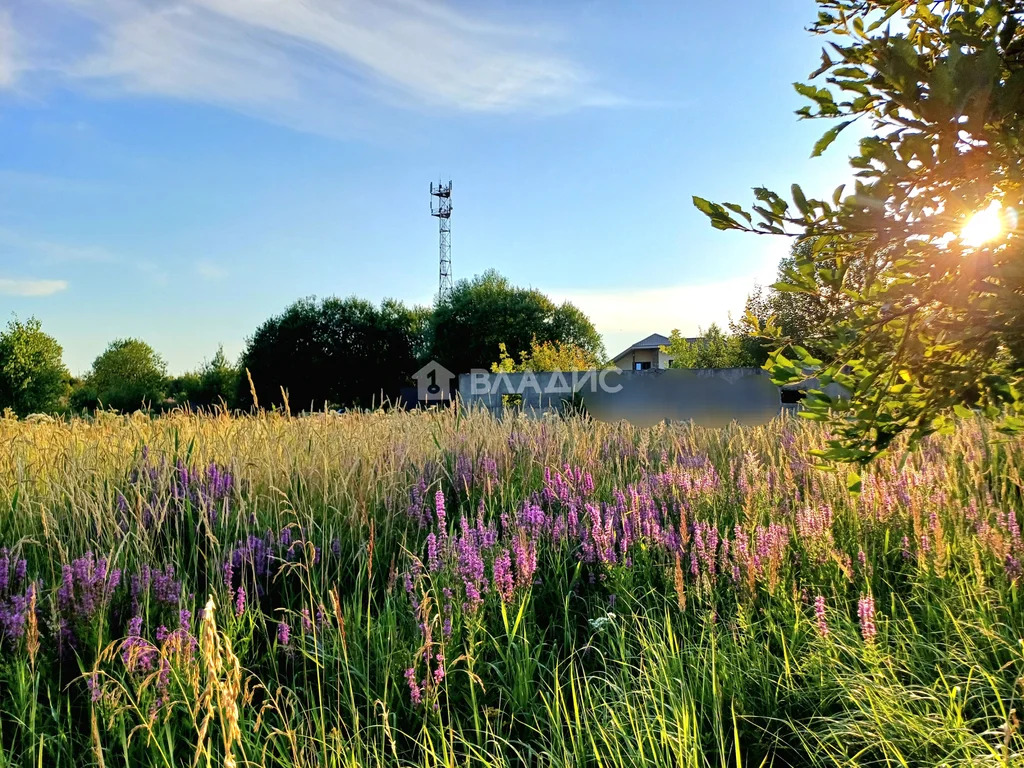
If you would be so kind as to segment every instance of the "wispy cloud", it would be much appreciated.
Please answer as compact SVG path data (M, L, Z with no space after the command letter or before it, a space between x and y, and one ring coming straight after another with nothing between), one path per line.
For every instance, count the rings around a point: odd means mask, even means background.
M19 171L8 169L0 169L0 185L8 192L19 193L24 190L35 193L60 193L93 194L106 188L106 184L86 179L80 179L26 171Z
M10 12L4 9L0 9L0 88L9 87L14 83L16 72L16 63L15 34L11 19Z
M35 257L58 263L73 262L104 263L113 263L117 261L116 257L105 249L91 245L76 245L45 239L27 236L9 228L0 227L0 245L3 249L32 253Z
M560 301L570 301L586 313L604 338L608 353L613 353L653 333L668 334L676 328L685 336L691 336L715 323L725 329L730 318L737 319L742 314L746 299L756 285L766 286L774 282L779 258L785 254L785 243L767 248L746 272L724 280L643 288L549 291L551 297Z
M49 40L46 67L81 83L116 93L150 94L213 103L310 130L326 130L334 122L362 121L366 107L445 108L474 112L549 111L614 102L581 66L559 52L551 35L491 19L432 0L49 0L55 13L79 18L73 45ZM46 19L40 19L32 33L47 35Z
M134 257L126 258L103 247L90 244L70 243L26 235L10 228L0 227L0 257L6 261L13 260L24 261L32 264L43 262L54 264L92 264L110 267L133 269L157 284L164 284L168 282L169 276L165 268L147 259Z
M35 297L48 296L65 290L68 286L68 282L63 280L12 279L0 278L0 294L27 297Z
M587 314L602 333L626 333L640 337L656 332L666 334L673 329L680 329L684 334L689 335L713 323L722 325L728 321L730 311L734 316L742 309L746 295L753 287L753 281L745 277L730 280L698 285L681 285L650 288L598 291L551 292L553 297L570 301Z
M196 273L201 277L207 280L213 281L222 279L228 276L228 272L224 267L209 261L200 261L195 264Z

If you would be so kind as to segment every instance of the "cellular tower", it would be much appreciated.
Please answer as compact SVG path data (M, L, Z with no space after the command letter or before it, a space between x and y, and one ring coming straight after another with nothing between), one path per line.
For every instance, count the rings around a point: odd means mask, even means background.
M451 196L452 188L452 183L450 179L447 184L439 181L436 185L432 182L430 186L431 202L431 215L439 219L439 275L438 302L450 295L452 288L450 219L452 208Z

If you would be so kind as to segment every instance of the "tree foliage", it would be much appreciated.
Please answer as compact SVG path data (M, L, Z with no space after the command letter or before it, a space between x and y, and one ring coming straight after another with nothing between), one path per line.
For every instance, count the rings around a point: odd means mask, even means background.
M325 406L381 404L382 398L395 398L417 367L425 320L424 309L411 309L396 301L386 300L379 307L355 297L343 299L333 297L321 300L310 298L295 302L281 314L264 322L249 341L240 363L241 373L237 387L239 403L245 406L253 404L247 371L251 377L260 406L283 405L286 392L292 410L319 409Z
M730 330L738 339L748 364L760 366L767 362L773 347L799 345L816 357L826 354L835 329L854 306L848 292L850 288L858 288L863 284L854 271L847 275L843 289L825 285L815 292L792 291L775 287L790 284L799 271L796 265L813 257L813 241L803 240L794 243L791 254L780 261L776 284L766 291L759 286L748 296L743 315L739 320L730 323ZM778 335L770 340L763 337L761 330L770 320L778 330ZM835 269L834 262L822 258L821 267L825 269Z
M591 370L599 367L600 361L591 353L578 345L556 341L539 343L535 338L531 343L530 349L520 352L518 361L507 353L507 346L503 343L499 344L499 359L491 365L490 370L495 373L502 372L506 373L528 371L578 371Z
M190 372L174 378L169 386L169 394L181 405L187 404L196 408L213 408L219 406L232 407L236 398L239 381L238 367L228 361L221 346L212 358L205 362L198 371Z
M160 404L165 396L167 380L165 361L148 344L138 339L128 338L112 341L103 353L97 357L85 382L85 387L76 405L90 405L93 399L103 406L123 411L129 411Z
M62 348L55 339L42 331L40 322L34 317L23 322L13 318L9 323L6 330L0 333L0 412L10 407L19 417L35 413L51 413L62 409L70 389L70 376L62 360Z
M819 16L811 30L831 38L810 84L798 83L795 88L812 102L797 113L803 118L837 119L812 150L817 156L851 123L864 120L872 129L850 162L857 178L851 191L840 185L828 199L810 199L797 184L791 188L792 205L774 192L758 187L752 209L693 198L715 228L790 235L812 247L795 251L791 270L775 289L819 298L829 292L843 296L849 305L815 353L787 338L775 322L758 327L758 332L779 341L769 361L775 380L786 384L814 373L824 385L834 380L846 388L850 397L834 400L819 392L808 396L806 417L834 422L834 438L824 456L836 460L865 462L886 449L901 432L914 439L949 427L949 417L976 409L1000 421L1002 429L1018 430L1024 425L1020 395L1024 341L1024 238L1018 226L1024 207L1024 3L996 1L818 0ZM973 242L960 235L971 215L996 205L1005 231L988 242Z
M706 331L701 332L698 339L691 341L681 335L679 329L674 329L669 336L670 341L669 345L661 347L661 351L670 357L670 368L718 368L741 367L753 365L753 361L743 346L741 337L735 334L726 334L717 324L712 323Z
M603 359L604 351L600 337L593 325L583 312L570 303L556 304L539 291L513 286L508 280L492 270L467 281L459 281L449 296L436 305L430 324L431 357L456 373L488 368L499 354L500 345L505 344L507 349L528 350L533 342L569 345L579 348L594 359Z

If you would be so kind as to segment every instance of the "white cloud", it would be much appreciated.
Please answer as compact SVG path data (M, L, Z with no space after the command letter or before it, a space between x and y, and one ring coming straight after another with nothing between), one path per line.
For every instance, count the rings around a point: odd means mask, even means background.
M158 264L146 259L136 257L126 258L99 246L88 244L71 244L33 236L29 236L8 228L0 227L0 257L10 258L9 254L22 257L32 263L46 262L58 264L75 263L101 264L105 266L117 266L136 270L156 284L167 284L169 277L167 271Z
M201 261L196 263L195 268L198 275L208 280L219 280L227 277L228 273L226 269L221 266L209 261Z
M678 284L647 288L547 291L553 300L570 301L588 315L605 342L607 352L612 354L653 333L668 334L676 328L685 336L696 336L698 331L716 323L725 330L731 317L738 320L743 311L746 298L757 285L766 286L774 282L779 259L786 253L790 243L780 237L763 242L755 263L742 274L715 282Z
M0 278L0 294L28 297L48 296L65 290L68 286L67 281L61 280L10 279Z
M550 37L533 30L487 20L434 0L49 0L58 14L87 20L74 26L77 38L68 45L55 38L35 47L48 53L37 57L40 68L59 71L73 80L114 93L151 94L213 103L307 130L336 133L339 121L347 126L366 120L366 109L377 106L457 109L472 112L548 111L611 103L616 100L599 90L580 66L556 51ZM39 22L37 35L48 36L50 25Z
M26 236L16 231L0 226L0 246L5 246L9 249L31 252L37 256L52 262L75 262L112 263L116 261L115 257L103 248L90 245L71 245L50 240Z
M608 347L626 346L653 333L669 334L671 330L678 329L686 336L696 335L698 329L705 329L713 322L725 328L731 315L736 318L742 310L746 296L753 289L753 282L748 277L700 285L680 285L646 289L594 291L551 292L552 298L569 301L585 312L605 339Z
M15 33L9 11L0 8L0 88L11 87L14 83L16 74L15 39Z

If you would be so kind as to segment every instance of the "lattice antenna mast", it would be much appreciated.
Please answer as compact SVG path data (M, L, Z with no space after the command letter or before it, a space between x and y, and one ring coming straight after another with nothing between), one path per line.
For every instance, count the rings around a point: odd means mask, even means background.
M431 202L431 214L439 219L439 278L438 301L444 300L452 291L451 249L450 219L452 208L451 194L452 190L452 183L450 179L446 184L440 181L435 186L432 182L430 186Z

